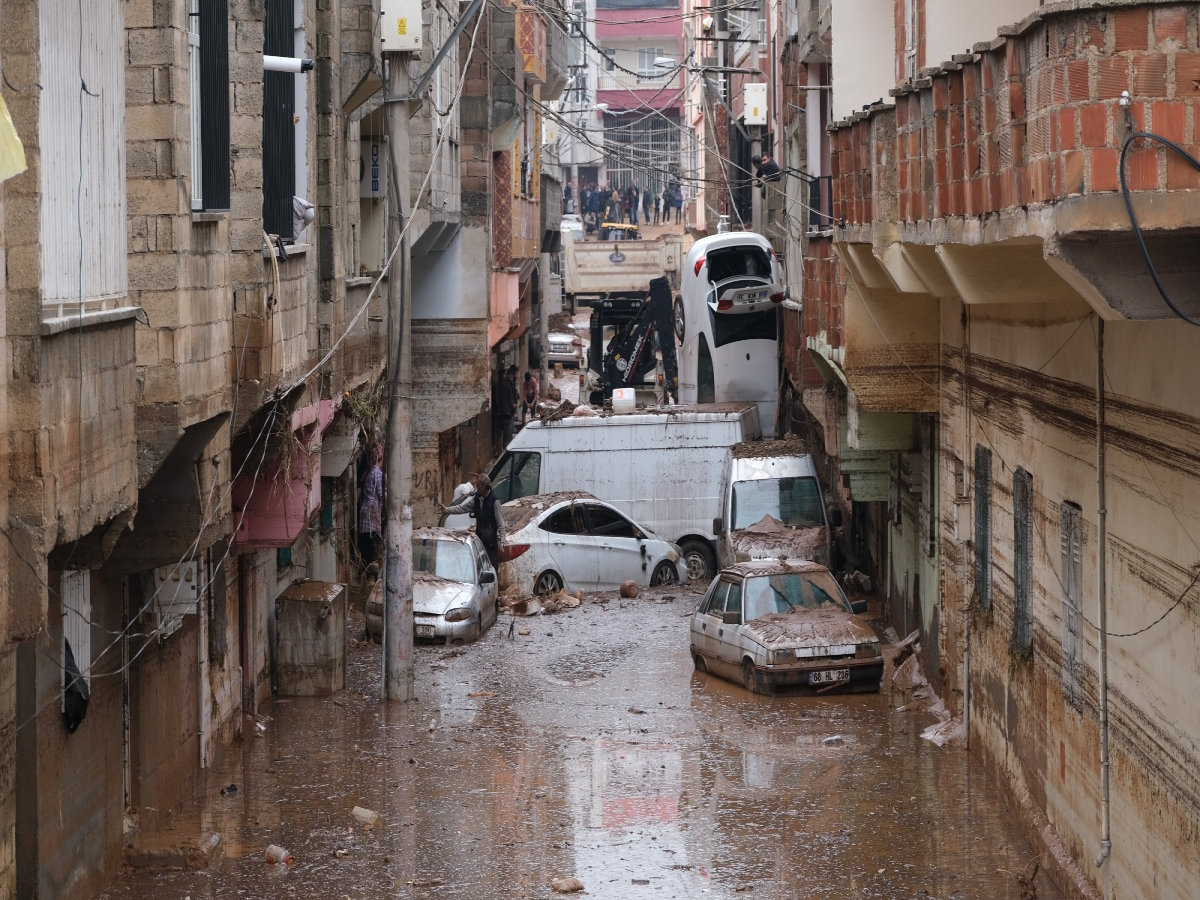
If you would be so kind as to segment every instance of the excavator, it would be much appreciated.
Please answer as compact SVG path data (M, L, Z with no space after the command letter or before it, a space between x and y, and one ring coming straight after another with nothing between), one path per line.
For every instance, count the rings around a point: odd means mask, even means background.
M676 349L672 289L667 277L658 277L650 280L648 293L644 300L606 300L595 306L590 319L591 347L589 354L589 367L599 375L588 398L592 405L601 405L618 388L643 386L646 375L655 370L657 365L655 343L662 354L663 377L661 392L667 403L678 402L678 366ZM604 327L612 325L617 331L605 348Z

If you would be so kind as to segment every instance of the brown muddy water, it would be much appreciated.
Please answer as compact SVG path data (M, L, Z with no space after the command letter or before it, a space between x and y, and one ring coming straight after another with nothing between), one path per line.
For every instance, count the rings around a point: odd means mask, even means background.
M516 620L511 639L507 615L478 643L451 657L443 646L417 649L417 703L387 705L377 700L379 649L367 643L351 651L349 689L333 699L275 701L261 736L249 722L244 739L229 748L207 778L199 806L180 814L174 830L183 839L219 832L225 854L206 872L128 872L101 896L107 900L162 898L546 898L554 877L577 876L591 898L628 898L1021 898L1016 877L1033 859L994 785L960 748L941 748L919 737L932 716L896 710L902 701L886 689L880 695L770 698L750 695L738 686L694 673L688 651L688 615L699 597L674 588L633 601L586 602L578 611ZM294 854L291 866L267 865L262 853L272 843ZM350 815L355 805L377 811L383 822L366 829ZM1037 898L1059 896L1039 875ZM219 789L232 782L239 790L223 797Z

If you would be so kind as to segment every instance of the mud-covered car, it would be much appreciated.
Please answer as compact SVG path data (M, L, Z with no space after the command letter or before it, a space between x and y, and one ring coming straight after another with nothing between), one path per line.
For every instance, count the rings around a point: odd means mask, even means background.
M559 363L576 367L581 366L583 357L583 344L582 339L573 333L552 332L548 335L549 343L549 349L547 359L550 364Z
M498 606L497 575L480 540L472 533L442 528L421 528L414 530L412 543L414 640L459 643L477 639L496 621ZM382 632L382 610L383 586L380 582L371 593L367 603L367 630L374 636Z
M853 613L850 603L827 567L794 557L782 560L755 560L728 566L715 578L691 619L690 644L695 668L741 683L749 690L767 693L783 690L816 693L878 691L884 670L880 641L868 624Z

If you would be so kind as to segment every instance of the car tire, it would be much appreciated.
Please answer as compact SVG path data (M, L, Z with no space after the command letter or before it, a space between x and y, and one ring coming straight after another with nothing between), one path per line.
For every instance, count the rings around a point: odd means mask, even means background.
M742 667L743 683L746 690L752 693L756 692L756 685L755 668L752 662L748 659L743 661Z
M540 575L535 582L533 591L534 595L540 595L557 593L563 589L563 582L561 577L555 571L548 570Z
M685 314L681 296L675 299L674 306L674 327L676 338L679 344L682 345L684 339L685 329Z
M695 671L699 673L705 674L709 671L707 665L702 655L698 653L692 653Z
M650 585L652 587L675 584L679 581L678 571L673 563L666 561L661 561L655 568L651 576Z
M715 555L709 543L701 539L689 539L680 544L689 581L708 582L716 575L716 564Z

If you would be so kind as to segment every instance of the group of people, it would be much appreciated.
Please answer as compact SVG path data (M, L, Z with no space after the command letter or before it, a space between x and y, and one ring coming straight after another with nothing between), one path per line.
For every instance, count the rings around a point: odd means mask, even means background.
M594 182L583 186L580 192L580 206L586 231L591 234L602 222L639 224L639 216L643 224L669 224L673 208L677 225L682 219L683 195L682 187L673 181L660 192L641 188L634 181L622 190L606 183L600 187Z
M510 365L498 384L495 411L496 424L502 435L505 447L511 440L517 415L522 425L536 415L537 405L540 399L540 387L538 377L533 371L525 371L522 384L518 387L517 382L518 366Z

